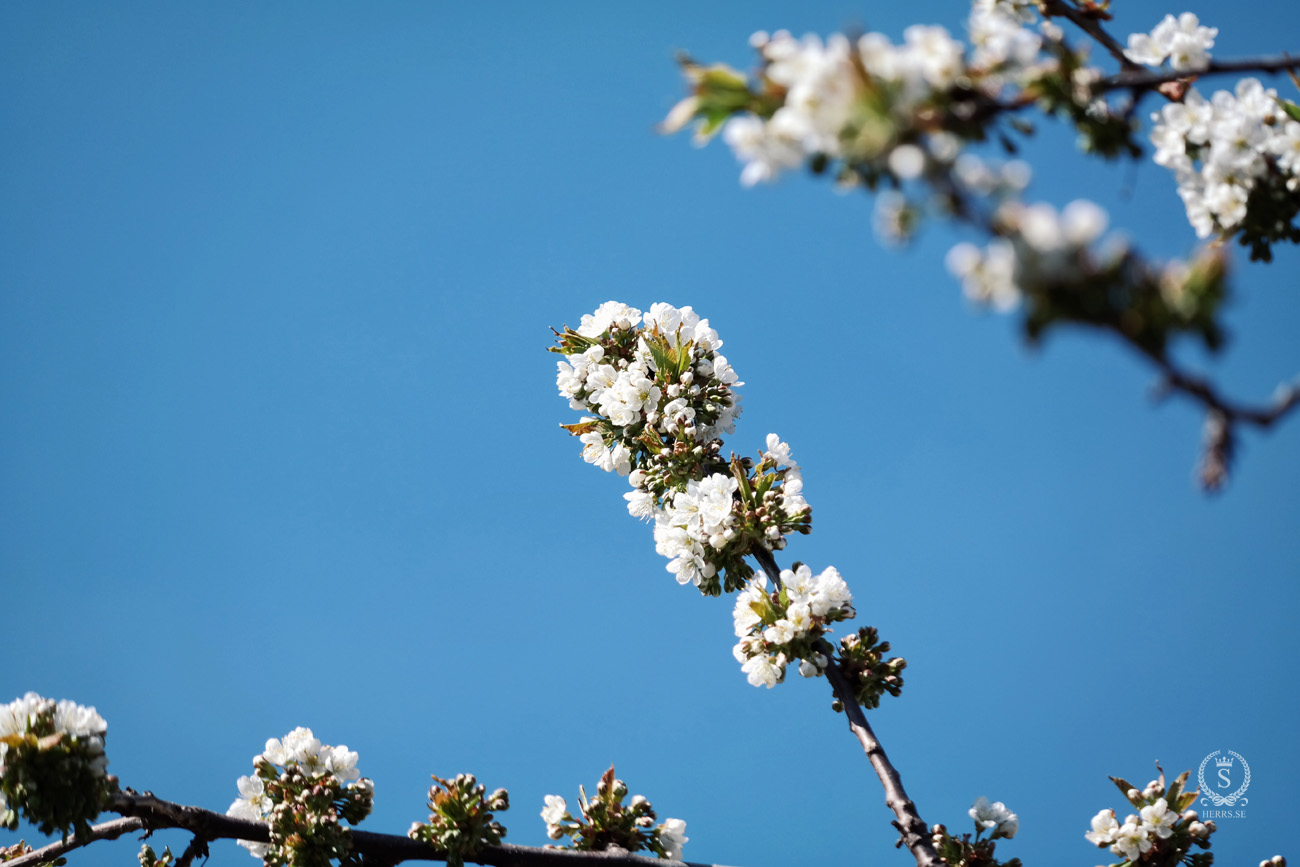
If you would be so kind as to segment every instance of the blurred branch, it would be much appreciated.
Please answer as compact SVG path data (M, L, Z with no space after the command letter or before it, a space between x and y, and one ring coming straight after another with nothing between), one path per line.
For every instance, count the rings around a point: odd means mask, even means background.
M101 839L112 839L137 830L181 829L194 834L195 839L182 857L205 854L207 841L228 839L269 842L269 829L266 823L235 818L204 809L162 800L149 793L140 794L128 791L114 796L107 809L127 817L93 826L91 837L81 840L71 836L66 843L55 843L5 863L5 867L32 867ZM468 862L494 867L558 867L596 863L610 867L721 867L716 865L668 860L638 855L619 849L589 852L502 844L497 846L486 846ZM370 864L395 865L405 861L446 862L447 855L422 842L403 836L355 830L351 832L354 851Z
M1159 368L1163 376L1157 395L1161 397L1176 392L1185 395L1203 406L1207 412L1205 432L1205 447L1199 475L1202 486L1209 491L1219 490L1228 477L1236 442L1236 426L1243 424L1267 430L1300 405L1300 390L1293 385L1280 386L1270 406L1247 406L1232 401L1221 394L1209 380L1181 370L1167 356L1144 350L1143 355Z
M1108 20L1112 17L1102 8L1086 2L1081 5L1076 5L1068 0L1046 0L1041 7L1044 15L1065 17L1103 46L1126 70L1140 71L1144 68L1128 58L1122 45L1109 34L1100 24L1100 20Z
M1275 73L1283 71L1300 69L1300 58L1283 55L1279 57L1262 57L1220 61L1213 61L1204 67L1180 71L1144 70L1130 71L1106 78L1092 85L1093 90L1100 93L1118 89L1131 89L1137 91L1153 89L1163 84L1188 80L1210 75L1253 71Z

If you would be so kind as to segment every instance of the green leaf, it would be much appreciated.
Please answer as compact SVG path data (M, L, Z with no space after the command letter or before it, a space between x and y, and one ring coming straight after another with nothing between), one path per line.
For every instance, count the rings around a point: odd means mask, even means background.
M1300 121L1300 106L1291 101L1279 98L1279 102L1284 112L1294 120ZM1298 81L1296 86L1300 87L1300 81ZM1294 72L1291 77L1295 78Z
M590 432L596 429L600 422L598 419L570 424L561 424L560 426L575 436Z
M1185 771L1168 786L1166 794L1166 800L1169 805L1176 807L1178 800L1181 796L1186 783L1189 777L1190 771Z
M655 365L655 369L666 382L669 378L669 374L677 371L677 355L675 347L671 346L662 336L657 335L646 341Z

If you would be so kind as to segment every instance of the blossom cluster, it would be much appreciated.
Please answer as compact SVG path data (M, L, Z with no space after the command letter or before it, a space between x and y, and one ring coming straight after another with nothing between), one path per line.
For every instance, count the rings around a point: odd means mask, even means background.
M1027 302L1025 326L1030 338L1036 338L1053 323L1068 321L1109 329L1156 355L1162 353L1171 335L1190 332L1214 350L1223 339L1215 317L1226 290L1226 257L1219 249L1205 248L1192 260L1156 264L1143 258L1116 234L1100 240L1108 221L1104 210L1088 200L1075 200L1059 212L1050 205L1007 202L995 213L994 226L998 235L984 248L964 242L953 247L945 260L950 271L961 280L966 296L1003 312Z
M547 795L540 815L546 823L548 837L555 841L568 836L573 842L572 848L581 851L602 851L615 846L632 853L644 849L663 859L681 860L683 845L690 839L685 835L686 822L679 819L670 818L655 826L657 816L649 801L641 795L635 795L624 805L629 790L622 780L616 779L612 765L598 783L595 797L589 799L584 788L579 786L579 814L576 818L569 811L565 799L556 795Z
M1241 242L1252 247L1252 258L1269 259L1268 244L1279 239L1300 242L1300 230L1294 223L1300 208L1300 109L1254 78L1240 79L1233 92L1219 90L1208 101L1195 89L1188 90L1181 102L1172 102L1152 115L1151 143L1155 146L1154 162L1174 171L1189 220L1199 237L1241 232Z
M723 433L731 433L740 410L737 375L718 350L723 345L715 330L691 308L655 303L646 313L613 300L582 318L580 328L559 333L556 350L566 358L557 364L557 387L571 407L591 414L565 428L582 440L584 460L626 476L634 490L624 495L631 515L653 521L656 550L670 561L666 567L681 584L692 584L708 595L740 588L754 570L742 559L758 545L766 550L781 550L789 533L808 533L812 512L802 494L802 478L786 444L772 434L758 460L720 457Z
M1190 772L1185 772L1167 786L1162 770L1159 777L1140 790L1121 778L1111 778L1137 812L1127 815L1123 822L1118 821L1114 810L1102 809L1091 821L1091 829L1084 835L1089 842L1121 858L1121 863L1142 861L1153 865L1209 864L1212 856L1206 854L1187 856L1192 845L1208 850L1211 836L1216 829L1214 821L1201 822L1196 811L1188 809L1195 800L1197 792L1184 789Z
M751 685L771 688L784 679L785 670L790 661L799 659L799 673L806 677L821 676L831 662L818 646L832 623L855 617L851 594L847 585L834 567L829 567L815 577L808 565L796 564L794 569L780 572L781 589L769 593L767 578L757 575L737 597L733 614L737 642L732 651Z
M240 796L226 811L231 817L268 823L271 842L238 841L267 865L292 865L296 867L325 867L333 860L345 858L351 850L350 832L344 822L355 825L369 814L373 805L373 781L362 777L356 766L358 755L344 746L325 746L308 728L297 727L282 739L268 739L262 753L254 757L255 775L239 777L237 784Z
M106 723L93 707L86 707L67 700L54 701L33 692L0 707L0 826L16 829L20 813L45 835L57 831L66 837L70 830L85 831L116 789L116 780L106 773L108 761L105 751Z
M428 801L430 814L428 823L413 823L407 837L428 843L446 854L449 867L458 867L484 847L498 845L507 832L505 827L495 819L492 811L502 812L509 808L508 792L502 787L488 795L484 787L471 774L458 774L452 781L433 776L434 784L430 787Z
M723 345L716 332L688 306L680 309L664 303L653 304L647 313L612 300L601 305L594 314L584 314L579 329L562 334L559 349L567 359L557 363L557 387L572 409L594 413L596 423L575 431L583 444L583 458L607 471L628 475L637 459L648 447L645 441L669 439L697 445L734 430L734 421L741 411L739 396L732 390L742 384L723 355L716 351Z
M671 473L671 460L661 452L647 469L634 472L629 480L638 488L625 496L631 515L653 519L656 551L670 560L667 568L681 584L691 583L708 593L718 586L718 570L726 569L727 590L735 589L752 572L742 558L756 546L772 551L784 548L787 533L809 531L812 512L802 494L803 484L800 468L790 457L789 446L771 433L758 464L734 459L720 471L709 472L699 482L689 478L683 487L667 488L656 500L655 491Z

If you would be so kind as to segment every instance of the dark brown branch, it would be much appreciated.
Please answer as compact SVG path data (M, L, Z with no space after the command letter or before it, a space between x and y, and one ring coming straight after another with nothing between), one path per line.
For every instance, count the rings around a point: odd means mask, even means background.
M819 650L833 662L826 670L826 676L844 709L850 729L863 748L885 791L887 805L896 817L894 824L901 834L900 844L905 846L911 852L919 867L937 867L942 864L932 844L929 829L921 818L914 803L906 794L899 772L892 764L869 724L852 688L845 678L833 656L834 648L824 640Z
M782 585L779 568L772 553L760 546L756 546L751 553L775 588L780 589Z
M88 845L98 840L116 839L123 835L144 829L144 824L140 819L129 817L109 821L92 827L89 835L72 835L67 840L53 843L6 862L4 867L26 867L51 861L71 851Z
M893 766L866 719L853 690L839 669L834 647L823 639L817 649L832 662L825 673L848 718L851 730L862 746L885 791L887 805L896 817L893 824L901 833L900 845L905 845L914 857L919 867L938 867L942 863L933 847L928 829L918 812L915 805L906 794L899 772ZM772 553L757 545L750 553L779 588L779 568Z
M147 792L142 795L127 791L114 796L107 810L127 817L93 826L91 837L79 842L74 836L65 843L52 844L6 863L5 867L30 867L100 839L112 839L136 830L182 829L194 835L196 839L185 852L201 854L208 840L228 839L269 842L268 824L235 818L211 811L162 800ZM621 849L594 852L541 848L504 844L485 847L468 862L495 867L573 867L594 863L616 867L721 867L717 865L667 860L633 854ZM447 856L427 844L404 836L352 830L353 850L370 863L393 865L406 861L446 862Z
M1269 407L1254 407L1238 404L1220 395L1209 381L1178 369L1167 358L1151 355L1152 359L1164 376L1164 389L1180 392L1198 401L1209 410L1222 415L1230 423L1242 423L1267 429L1300 405L1300 390L1291 386L1283 386L1274 402Z
M1300 69L1300 58L1284 55L1280 57L1256 58L1244 58L1235 60L1213 61L1206 66L1195 69L1179 71L1151 70L1131 71L1104 79L1092 86L1093 91L1099 93L1120 89L1143 91L1155 88L1162 84L1193 79L1209 75L1246 72L1252 71L1274 73L1283 71Z

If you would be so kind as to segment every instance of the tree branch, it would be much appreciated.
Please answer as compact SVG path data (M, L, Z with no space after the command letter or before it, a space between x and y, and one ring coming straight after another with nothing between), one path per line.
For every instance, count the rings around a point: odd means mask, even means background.
M1236 425L1245 424L1267 430L1300 406L1300 389L1293 385L1280 386L1272 404L1265 407L1238 404L1221 395L1209 380L1181 370L1167 356L1149 351L1143 353L1162 373L1159 396L1172 392L1178 392L1201 404L1207 411L1205 449L1200 468L1200 477L1203 487L1210 491L1218 490L1227 480L1236 442Z
M894 825L902 835L899 844L907 847L916 860L918 867L937 867L942 863L933 847L928 827L921 818L914 803L906 794L899 772L892 764L869 724L853 690L845 678L833 656L834 648L824 640L820 651L833 661L825 672L835 694L842 704L852 732L862 746L885 791L887 805L895 815Z
M825 673L837 697L843 706L851 730L862 746L885 791L887 805L897 818L892 822L902 835L898 845L905 845L916 860L918 867L938 867L942 863L932 845L928 827L920 817L915 805L906 794L899 772L893 766L866 719L853 690L840 670L833 645L823 639L818 645L818 650L831 662ZM781 583L779 579L780 570L771 551L756 545L750 552L779 590Z
M26 867L51 861L71 851L88 845L98 840L115 839L125 834L144 829L144 823L139 818L129 817L109 821L92 827L90 836L72 835L65 841L56 842L32 851L4 863L6 867Z
M204 809L162 800L147 792L140 794L129 791L115 795L106 809L126 817L94 826L90 837L83 840L72 837L65 843L55 843L5 863L5 867L31 867L101 839L114 839L125 833L140 830L181 829L195 835L195 842L185 852L202 854L202 848L209 840L228 839L269 842L269 829L266 823L235 818ZM674 861L633 854L621 849L590 852L502 844L497 846L486 846L467 862L495 867L574 867L595 862L608 867L722 867L703 863ZM398 835L352 830L353 851L361 855L366 862L391 866L406 861L446 862L447 855L422 842Z
M778 590L781 588L780 570L771 551L756 545L750 552L759 564L767 577Z
M1244 58L1235 60L1213 61L1202 68L1179 71L1145 70L1125 72L1102 80L1091 86L1098 93L1119 89L1131 89L1137 91L1153 89L1163 84L1211 75L1252 71L1275 73L1283 71L1300 69L1300 58L1283 55L1279 57Z

